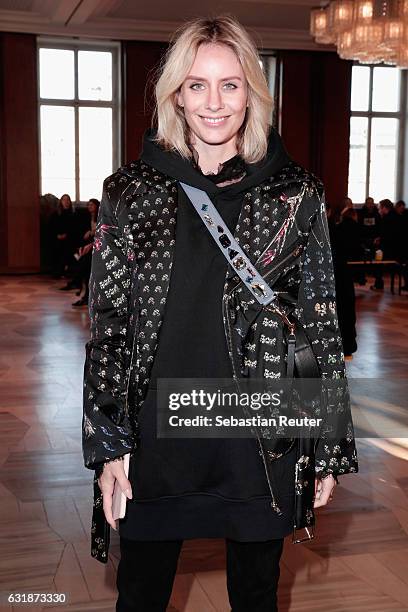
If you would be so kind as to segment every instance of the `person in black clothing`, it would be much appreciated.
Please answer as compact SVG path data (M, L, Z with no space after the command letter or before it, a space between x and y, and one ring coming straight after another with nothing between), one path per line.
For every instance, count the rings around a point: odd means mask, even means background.
M396 213L402 216L406 216L408 213L408 212L406 209L406 204L404 200L398 200L395 204L394 208Z
M360 227L361 242L363 249L363 260L369 260L374 259L376 245L376 241L379 236L379 231L380 215L372 197L367 197L364 205L358 211L358 220ZM359 278L359 284L364 285L367 283L364 271Z
M399 259L398 216L394 209L393 204L389 199L384 199L379 202L379 211L378 234L373 243L375 248L381 250L383 260L392 260ZM374 271L375 281L371 289L378 290L383 290L384 286L383 273L382 269L379 265Z
M399 260L404 266L403 270L404 284L401 290L408 291L408 212L406 209L406 204L404 200L399 200L395 205L394 209L397 215L398 235L397 242L398 240L398 246Z
M59 278L64 275L69 274L74 260L73 255L78 241L77 218L70 196L67 194L63 194L60 199L58 209L50 218L50 236L52 241L53 247L54 268L53 273L54 277Z
M77 307L87 306L89 294L89 280L91 269L92 251L100 202L95 198L91 198L88 203L87 208L87 222L78 251L74 255L77 261L75 272L72 284L79 289L77 295L83 294L79 299L71 305Z
M264 261L278 264L285 246L294 250L293 233L302 226L307 243L305 261L316 263L312 273L303 265L304 276L311 281L299 301L308 327L323 326L316 341L326 375L342 377L344 362L333 296L333 275L320 182L289 157L277 132L269 125L272 102L254 43L239 23L230 17L212 20L199 19L184 26L171 47L156 85L157 129L146 132L141 158L123 169L141 168L135 176L120 172L106 180L94 248L90 289L91 328L93 335L85 365L83 439L87 466L95 466L95 478L102 494L97 500L97 512L102 508L106 522L116 529L112 514L113 482L117 482L130 501L119 524L121 558L117 575L117 612L165 612L169 601L183 538L222 537L226 539L228 595L233 612L273 612L277 610L277 590L284 537L294 532L296 501L308 487L307 507L325 506L331 498L336 474L357 470L355 449L340 441L330 458L330 442L325 439L321 457L301 455L300 470L313 473L295 489L296 447L274 457L272 475L280 502L276 512L265 459L254 438L165 438L157 436L157 381L162 378L192 378L233 379L235 340L226 334L222 297L229 264L177 182L184 181L207 192L232 233L242 217L242 249L248 248L244 240L257 245L256 233L263 227ZM272 362L284 366L285 357L279 323L266 313L259 342L255 344L264 377L275 378ZM128 436L131 413L146 381L147 391L137 415L138 443L126 478L121 460L130 446ZM96 556L107 537L106 528L94 546ZM174 254L169 275L162 261L170 259L170 248ZM125 417L116 422L115 411L123 406ZM302 283L299 260L293 267L299 271L294 280ZM323 293L317 275L327 278ZM282 270L282 288L290 285ZM166 308L161 322L161 304ZM135 346L135 368L131 364Z
M379 224L379 238L376 244L380 247L383 252L383 259L396 259L399 255L399 250L400 246L398 238L399 217L394 209L393 203L388 199L384 199L379 202L380 223Z
M284 516L271 516L268 486L255 439L156 439L157 415L157 378L196 377L232 379L232 371L225 338L219 298L224 282L227 263L190 203L180 201L177 216L175 259L165 316L145 402L140 418L141 446L132 464L130 476L135 499L120 522L121 559L117 577L119 596L116 610L122 612L139 608L146 611L165 610L165 601L169 597L183 538L225 537L227 546L227 584L233 610L276 611L276 590L284 536L292 532L293 517L295 452L287 453L275 466ZM246 98L244 76L234 52L216 45L206 48L202 45L190 73L199 76L196 81L190 77L185 87L185 99L180 97L179 104L186 114L195 103L209 116L228 113L230 126L222 130L216 125L193 126L200 136L189 142L193 162L168 153L151 139L145 138L142 160L170 175L181 175L188 184L199 186L200 181L209 182L221 188L216 203L227 225L233 232L242 206L243 190L261 180L254 168L252 179L247 165L232 144L246 114ZM160 583L156 564L157 554L161 554L165 567ZM215 90L209 82L211 71L218 82ZM206 123L194 112L191 122ZM211 86L210 98L200 92ZM218 143L219 131L227 141Z
M340 223L334 224L332 210L327 202L326 206L333 259L336 287L336 298L338 318L343 344L344 353L347 358L351 358L353 353L357 351L357 344L355 294L352 269L347 265L348 261L361 259L362 251L360 236L360 231L357 219L357 211L349 207L342 210Z
M368 258L373 258L375 246L374 242L379 236L380 215L377 207L372 197L367 197L365 203L358 212L358 218L361 228L361 236L364 248L369 256Z
M358 214L356 209L348 207L341 212L340 221L337 227L338 232L337 232L341 239L343 250L347 261L357 261L362 260L364 252L361 236L361 229L358 222Z

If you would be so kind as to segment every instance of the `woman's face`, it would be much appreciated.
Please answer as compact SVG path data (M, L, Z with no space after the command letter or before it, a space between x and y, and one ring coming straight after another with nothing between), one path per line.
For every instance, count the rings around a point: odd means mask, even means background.
M65 194L63 197L62 195L61 202L62 206L64 209L68 209L71 207L71 203L69 199Z
M88 210L90 214L94 214L96 211L96 204L94 202L90 201L88 203Z
M235 53L225 44L202 44L199 48L190 71L182 85L177 100L178 104L183 107L186 121L191 131L191 144L204 143L211 145L220 145L231 142L235 142L238 132L244 121L247 107L247 83L242 67Z

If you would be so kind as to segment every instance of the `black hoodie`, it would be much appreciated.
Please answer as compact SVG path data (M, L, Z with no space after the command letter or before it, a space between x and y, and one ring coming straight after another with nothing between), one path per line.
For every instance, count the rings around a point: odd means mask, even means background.
M160 341L151 376L151 387L155 387L157 376L165 377L230 378L232 374L226 345L221 306L223 286L228 263L206 228L182 189L179 186L176 234L176 247L165 317L160 334ZM238 220L244 193L281 170L290 159L277 132L273 129L269 139L267 156L258 164L245 164L246 175L241 181L222 187L215 185L216 176L206 176L188 160L182 158L179 154L167 152L151 139L156 135L152 129L145 134L142 157L143 161L168 176L182 181L207 192L232 233ZM240 158L236 156L237 164Z
M156 438L156 392L157 378L233 378L222 316L222 292L228 263L182 189L179 187L176 226L176 246L164 319L160 332L147 395L139 416L141 443L135 454L130 474L135 502L130 504L127 516L120 524L120 536L132 539L163 539L205 537L229 537L240 540L258 540L282 537L292 531L292 519L290 511L279 517L270 508L270 494L256 439L182 439ZM247 175L240 181L223 187L216 186L217 175L206 176L191 162L174 153L166 152L151 139L155 132L150 131L145 134L142 160L164 174L204 190L208 193L229 228L233 233L241 209L244 193L279 171L290 161L279 136L273 129L270 137L267 155L261 163L243 165ZM291 453L275 463L281 488L280 498L293 505L295 453ZM237 156L227 163L232 176L237 163L242 170L242 159Z

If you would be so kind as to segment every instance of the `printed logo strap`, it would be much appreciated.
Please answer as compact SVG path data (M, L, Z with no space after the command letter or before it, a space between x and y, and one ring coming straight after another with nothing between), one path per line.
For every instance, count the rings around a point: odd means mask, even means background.
M276 298L276 294L267 284L263 278L252 264L231 233L211 200L205 191L196 188L182 182L180 184L207 228L227 260L234 269L249 290L261 305L268 305Z

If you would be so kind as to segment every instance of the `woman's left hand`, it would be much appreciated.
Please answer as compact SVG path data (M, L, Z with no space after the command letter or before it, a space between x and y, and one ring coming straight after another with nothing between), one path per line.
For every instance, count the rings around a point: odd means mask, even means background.
M326 505L333 497L333 490L336 485L336 481L332 475L329 475L323 479L315 478L315 495L314 508Z

